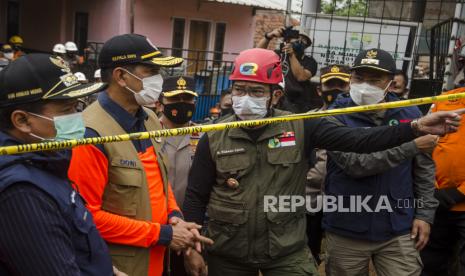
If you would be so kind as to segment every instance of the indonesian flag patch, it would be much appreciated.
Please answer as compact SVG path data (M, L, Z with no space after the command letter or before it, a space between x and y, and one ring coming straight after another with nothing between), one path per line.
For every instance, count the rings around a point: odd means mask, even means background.
M284 147L295 146L296 145L295 134L294 132L285 132L281 135L270 139L268 145L269 148L277 148Z

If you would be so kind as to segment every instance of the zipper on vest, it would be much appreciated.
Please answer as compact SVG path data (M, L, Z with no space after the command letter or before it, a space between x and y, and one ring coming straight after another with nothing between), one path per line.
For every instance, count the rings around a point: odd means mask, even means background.
M260 201L258 197L260 196L260 185L256 184L254 186L256 194L256 196L254 206L254 220L253 222L254 224L252 229L254 230L253 232L252 257L253 255L252 262L254 263L258 263L257 256L256 248L257 246L257 230L259 211L259 206L258 206ZM261 152L260 147L258 144L256 147L256 161L255 165L256 165L260 166L261 158Z

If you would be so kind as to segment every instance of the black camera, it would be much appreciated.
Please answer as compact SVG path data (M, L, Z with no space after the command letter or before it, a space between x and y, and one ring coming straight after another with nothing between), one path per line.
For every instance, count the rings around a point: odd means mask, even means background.
M291 39L298 39L299 37L299 31L293 29L293 26L288 26L283 30L282 34L284 41L289 41Z

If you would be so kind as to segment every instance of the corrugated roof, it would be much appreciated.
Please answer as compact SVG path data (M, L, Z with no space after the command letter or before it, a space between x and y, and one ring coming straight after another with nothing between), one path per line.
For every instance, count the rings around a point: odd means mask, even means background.
M286 10L287 2L287 0L209 0L207 1L214 2L228 3L233 4L242 5L255 7L276 10ZM292 3L292 11L297 13L301 13L302 1L304 0L293 0Z

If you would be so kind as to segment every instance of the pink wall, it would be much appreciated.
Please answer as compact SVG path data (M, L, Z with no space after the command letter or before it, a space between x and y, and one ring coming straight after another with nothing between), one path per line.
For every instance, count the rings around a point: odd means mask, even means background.
M20 1L20 34L24 41L24 47L47 51L51 51L54 44L60 41L60 35L62 7L62 0L43 0L39 1ZM43 9L45 5L47 8Z
M85 12L89 13L89 21L88 40L96 42L104 42L115 35L129 32L129 0L75 0L68 3L67 16L68 18L67 23L66 40L71 40L74 36L74 16L75 12Z
M74 18L76 12L85 12L89 14L89 20L88 41L104 42L115 35L130 32L130 0L23 0L21 2L20 35L25 39L25 47L46 51L50 51L55 43L62 43L74 39ZM209 50L213 50L214 44L214 27L217 22L226 23L226 31L224 51L236 53L253 46L254 21L251 7L194 0L135 0L135 32L146 35L159 47L172 47L172 18L177 17L186 18L184 48L188 48L188 36L190 20L196 20L207 21L211 23L209 43ZM5 0L0 0L0 11L4 12ZM234 58L225 54L224 59Z
M178 0L174 1L156 0L136 0L135 19L135 32L146 35L159 47L172 47L172 17L180 17L186 19L186 26L185 33L189 32L189 20L196 20L209 21L213 25L217 22L226 23L225 52L239 52L253 46L253 34L254 28L253 21L252 8L244 6L215 3L207 3L202 1L192 0ZM214 33L210 35L210 50L213 50L213 45ZM184 39L184 48L188 48L188 39ZM227 59L228 55L223 57Z
M74 18L76 12L87 12L89 15L89 21L88 40L91 41L103 42L117 34L129 32L129 0L42 0L38 1L34 0L24 0L20 2L20 34L24 40L24 47L45 51L51 51L54 44L61 43L74 39ZM0 26L7 26L4 22L6 19L6 0L0 0ZM6 31L6 27L0 29L0 42L5 41Z

